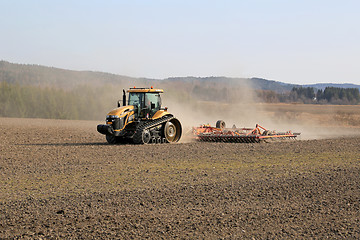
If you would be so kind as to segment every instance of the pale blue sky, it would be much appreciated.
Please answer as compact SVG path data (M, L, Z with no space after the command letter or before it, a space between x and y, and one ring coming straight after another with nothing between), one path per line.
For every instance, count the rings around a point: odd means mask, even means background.
M108 72L136 77L163 78L178 76L217 76L240 77L261 77L291 83L306 83L329 82L341 83L346 82L360 84L360 1L350 0L337 1L327 0L302 0L294 1L276 0L272 1L260 0L239 1L231 0L208 1L166 0L93 1L41 0L0 0L0 59L16 63L38 64L76 70L88 70Z

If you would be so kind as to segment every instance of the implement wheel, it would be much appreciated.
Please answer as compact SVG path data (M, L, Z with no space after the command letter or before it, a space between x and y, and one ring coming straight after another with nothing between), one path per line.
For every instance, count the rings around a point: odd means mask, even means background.
M226 126L224 121L222 120L218 120L216 123L216 128L222 129L226 128L224 127Z
M164 124L166 125L164 127L164 133L163 131L164 136L168 142L172 143L173 142L178 142L181 137L182 132L182 128L180 123L178 119L174 118Z

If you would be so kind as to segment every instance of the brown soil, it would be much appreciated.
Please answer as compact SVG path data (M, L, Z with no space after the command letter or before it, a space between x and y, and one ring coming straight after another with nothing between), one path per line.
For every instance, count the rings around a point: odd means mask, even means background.
M253 144L217 143L191 143L156 145L107 145L103 136L95 131L98 122L0 118L0 238L59 238L109 238L137 239L150 238L214 239L315 238L331 238L360 239L360 137Z

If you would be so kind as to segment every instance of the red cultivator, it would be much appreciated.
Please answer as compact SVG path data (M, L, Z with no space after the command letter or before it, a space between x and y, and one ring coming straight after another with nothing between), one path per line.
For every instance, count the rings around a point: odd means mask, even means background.
M280 132L270 131L257 124L255 128L236 128L235 125L231 128L225 128L225 124L221 119L216 123L216 127L204 124L199 127L193 127L193 133L197 141L216 142L225 142L248 143L258 143L262 141L278 140L291 139L295 139L301 133L293 133L290 131L284 132Z

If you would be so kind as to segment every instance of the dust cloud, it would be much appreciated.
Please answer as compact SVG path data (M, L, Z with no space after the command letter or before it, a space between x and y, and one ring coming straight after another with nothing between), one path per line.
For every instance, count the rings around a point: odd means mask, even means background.
M217 101L202 101L190 99L177 99L170 96L166 96L166 89L163 98L163 105L169 107L168 111L176 116L182 124L185 137L182 141L188 141L185 135L190 133L193 126L198 126L201 124L208 124L215 126L216 120L224 120L227 127L231 127L235 124L236 127L246 127L251 128L258 124L267 129L279 132L291 131L295 133L301 133L299 139L304 140L346 137L360 135L360 122L355 126L350 126L339 117L338 110L340 106L330 106L303 104L260 103L251 85L239 87L232 91L236 93L236 97L232 96L232 101L225 102ZM360 119L360 110L358 110L357 115L353 118ZM209 98L217 100L216 94ZM355 113L350 108L348 114Z

